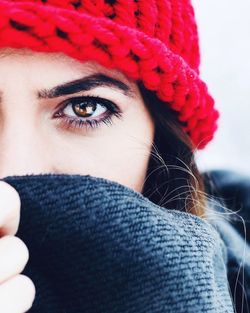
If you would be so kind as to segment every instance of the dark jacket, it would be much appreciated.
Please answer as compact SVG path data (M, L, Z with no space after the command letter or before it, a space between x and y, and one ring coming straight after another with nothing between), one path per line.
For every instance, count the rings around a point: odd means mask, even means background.
M234 305L228 282L228 277L234 276L233 266L237 266L242 249L243 240L233 230L228 223L214 223L185 212L162 208L131 189L112 181L87 175L44 174L44 175L10 176L3 179L13 186L19 192L21 199L21 217L17 235L26 243L30 253L30 259L23 273L32 279L36 287L36 297L30 312L43 313L77 313L81 312L96 313L172 313L189 313L193 312L212 313L234 313Z
M228 277L231 293L235 306L236 313L250 313L250 176L245 175L229 170L213 170L203 173L205 180L206 191L213 197L214 201L211 205L219 215L211 221L215 225L227 247L228 261L227 265Z

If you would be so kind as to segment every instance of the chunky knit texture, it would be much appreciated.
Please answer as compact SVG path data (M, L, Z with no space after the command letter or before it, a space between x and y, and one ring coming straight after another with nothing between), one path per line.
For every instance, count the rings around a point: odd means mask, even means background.
M193 8L189 0L46 0L20 0L4 1L0 0L0 47L29 48L35 51L52 52L62 52L80 61L93 60L109 68L116 68L131 78L142 81L147 89L156 92L157 96L178 113L178 117L184 130L188 133L194 145L194 149L202 149L212 139L217 128L218 111L214 108L214 101L209 92L206 85L199 77L199 67L200 59L197 28Z
M233 313L233 307L229 292L226 269L227 256L225 246L218 233L212 225L198 217L189 213L166 209L156 205L140 194L131 189L112 181L87 175L44 174L43 175L10 176L3 179L17 190L21 198L21 217L17 236L23 240L29 249L30 257L24 273L32 279L36 287L36 297L30 312L41 313L77 313L81 312L96 313L195 313Z

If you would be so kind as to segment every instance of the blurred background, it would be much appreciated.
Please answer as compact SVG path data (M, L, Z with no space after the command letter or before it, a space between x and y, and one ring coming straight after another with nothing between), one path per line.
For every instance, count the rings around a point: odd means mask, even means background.
M199 168L203 170L216 169L228 169L235 170L250 175L250 0L208 0L193 0L194 7L199 30L201 54L201 76L207 84L211 94L215 97L216 106L219 110L221 114L219 122L219 128L216 133L214 140L208 144L204 151L198 151L196 156Z

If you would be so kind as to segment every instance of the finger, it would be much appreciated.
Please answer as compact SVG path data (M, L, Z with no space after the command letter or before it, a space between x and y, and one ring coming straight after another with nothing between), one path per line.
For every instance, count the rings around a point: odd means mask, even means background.
M20 212L21 202L20 197L18 193L15 189L14 187L3 181L0 181L0 236L7 235L15 235L18 229L19 224L20 220Z
M0 285L0 312L9 313L21 313L25 312L30 309L33 303L35 296L35 292L36 292L34 284L30 278L24 275L20 274Z
M29 258L29 252L27 247L21 239L15 236L5 236L0 239L0 284L6 280L22 272Z

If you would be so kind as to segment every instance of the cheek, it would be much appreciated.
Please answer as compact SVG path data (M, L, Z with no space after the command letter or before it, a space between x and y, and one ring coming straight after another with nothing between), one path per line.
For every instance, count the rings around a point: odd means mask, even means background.
M146 173L149 156L150 151L145 144L143 145L141 141L136 142L135 138L124 137L122 138L120 137L108 144L103 145L103 149L99 145L99 150L95 157L95 165L92 169L92 174L96 176L103 177L120 183L121 184L136 190L136 191L140 191L142 187L141 185L144 179Z
M140 192L144 181L147 169L153 137L153 126L146 116L140 116L140 119L128 118L117 122L110 126L103 126L91 136L87 137L83 135L70 135L70 137L64 135L57 147L62 146L55 154L58 160L56 172L76 173L84 175L88 174L92 176L100 177L114 181ZM58 151L62 151L63 146L63 154Z

